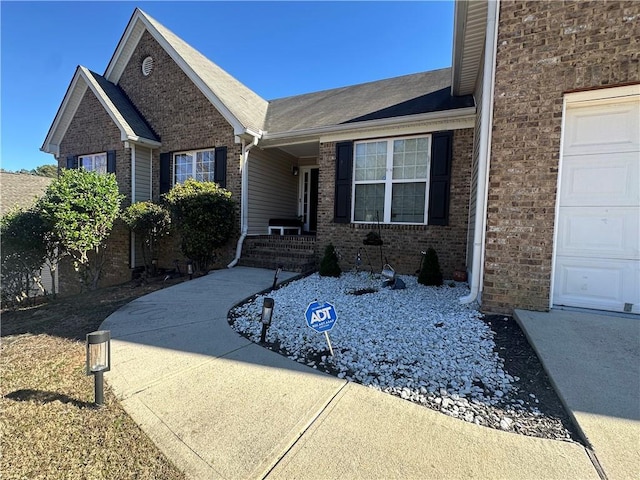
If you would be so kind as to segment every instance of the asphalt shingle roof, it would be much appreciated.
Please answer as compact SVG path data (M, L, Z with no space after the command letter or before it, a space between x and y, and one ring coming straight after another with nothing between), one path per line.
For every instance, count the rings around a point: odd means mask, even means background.
M275 100L270 102L264 129L269 133L281 133L349 123L441 111L474 106L473 96L452 97L450 93L451 77L451 68L447 68L383 80Z
M109 98L120 114L130 126L137 136L151 140L159 141L158 137L127 97L120 87L110 82L102 76L92 71L87 70L96 81L106 97Z
M266 115L268 102L203 55L161 24L144 12L140 12L158 32L184 60L194 72L245 128L256 130L262 129Z
M0 172L0 215L4 215L15 207L19 207L28 208L34 205L37 199L42 196L49 185L53 180L53 178L46 177L27 174Z

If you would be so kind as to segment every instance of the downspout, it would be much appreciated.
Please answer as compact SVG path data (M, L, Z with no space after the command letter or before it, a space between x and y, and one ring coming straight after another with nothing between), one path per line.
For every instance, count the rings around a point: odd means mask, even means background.
M241 234L238 240L236 248L236 253L234 258L227 266L227 268L232 268L236 266L241 256L243 244L248 232L248 158L249 152L258 142L258 137L254 136L252 141L248 145L243 138L242 143L241 163L240 167L241 171Z
M478 163L478 184L476 194L476 205L473 246L473 257L470 284L470 294L459 299L460 303L465 304L471 303L477 300L480 292L483 273L485 249L487 204L489 177L489 169L491 150L491 132L493 116L493 106L495 82L495 70L498 30L499 0L489 0L487 14L487 34L485 40L485 59L483 67L482 105Z

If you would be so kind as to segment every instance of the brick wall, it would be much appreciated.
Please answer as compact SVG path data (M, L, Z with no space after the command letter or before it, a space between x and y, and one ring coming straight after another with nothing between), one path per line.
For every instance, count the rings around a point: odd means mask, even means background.
M465 264L468 211L473 133L473 129L455 130L454 135L449 222L449 226L409 225L380 225L381 233L384 242L383 254L398 273L414 274L420 265L421 252L430 247L435 248L445 278L451 278L454 269ZM335 142L320 144L320 154L318 222L317 243L318 255L322 255L325 246L331 242L336 246L341 256L340 264L343 270L348 270L354 267L357 252L360 247L364 247L363 240L369 231L378 231L378 224L341 224L333 223L335 178ZM366 250L376 271L381 268L379 247L367 246ZM363 252L362 259L362 267L367 269L368 259Z
M515 308L548 310L550 294L556 193L561 130L563 93L572 90L616 85L640 81L640 2L542 2L503 1L500 5L499 30L497 52L494 118L490 172L484 285L482 303L483 310L509 313Z
M66 157L72 155L79 155L104 152L111 150L116 150L116 175L120 193L126 196L123 205L129 205L131 198L131 157L130 150L124 148L124 144L120 139L120 132L93 93L88 89L80 103L75 115L69 126L60 146L59 167L66 167ZM122 283L130 280L129 259L129 233L127 228L118 220L106 244L106 248L108 253L100 286L106 286ZM65 295L79 292L80 288L78 277L69 261L65 261L60 265L59 276L60 295Z
M159 186L159 154L211 147L227 146L227 185L238 205L238 225L239 223L239 206L241 190L241 179L239 169L239 157L241 153L241 146L235 143L233 128L212 105L181 69L152 37L149 33L145 31L119 81L120 86L163 142L161 148L153 150L153 190L154 200L158 200ZM182 259L179 249L179 239L174 238L165 243L159 263L159 267L171 267L174 259ZM225 265L234 257L237 235L225 247L219 250L217 268ZM154 68L150 75L145 77L141 70L141 63L148 55L154 58Z

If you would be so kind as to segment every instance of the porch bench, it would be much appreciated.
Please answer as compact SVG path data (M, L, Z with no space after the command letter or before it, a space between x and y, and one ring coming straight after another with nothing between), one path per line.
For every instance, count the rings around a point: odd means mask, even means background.
M301 224L300 220L296 219L269 219L268 224L268 234L271 235L276 233L280 235L292 234L299 235L301 234ZM294 233L286 233L288 232L296 232Z

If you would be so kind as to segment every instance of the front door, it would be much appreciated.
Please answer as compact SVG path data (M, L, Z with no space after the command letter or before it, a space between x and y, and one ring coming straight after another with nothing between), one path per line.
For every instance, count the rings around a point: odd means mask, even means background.
M318 189L319 181L319 168L315 167L300 167L301 174L299 192L300 190L300 202L299 213L303 219L303 230L306 232L316 232L317 228Z

